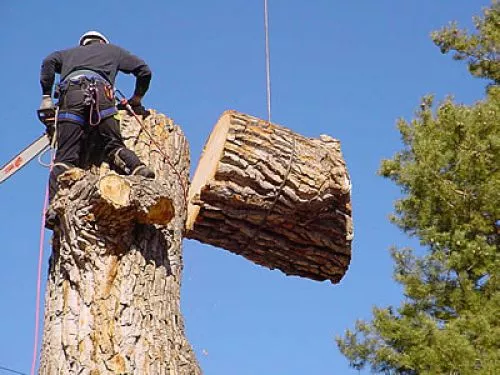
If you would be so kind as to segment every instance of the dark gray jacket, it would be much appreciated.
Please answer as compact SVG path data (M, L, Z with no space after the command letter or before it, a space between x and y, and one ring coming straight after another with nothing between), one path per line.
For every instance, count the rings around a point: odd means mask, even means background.
M61 74L61 81L72 72L78 70L91 70L99 74L114 86L114 82L118 71L128 74L132 73L136 78L136 82L134 94L142 97L148 90L152 74L147 64L141 59L120 47L112 44L92 43L85 46L80 46L60 51L54 52L45 58L42 63L40 77L40 81L43 95L50 95L51 93L56 73Z

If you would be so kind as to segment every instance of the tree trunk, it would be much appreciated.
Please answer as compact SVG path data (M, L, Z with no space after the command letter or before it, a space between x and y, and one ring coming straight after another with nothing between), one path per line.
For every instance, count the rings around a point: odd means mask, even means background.
M189 375L201 373L191 347L185 337L183 319L180 309L180 286L182 267L182 253L181 244L186 214L185 188L188 184L189 152L186 140L180 129L171 120L160 114L153 113L145 122L146 128L169 159L166 159L135 120L122 112L122 133L128 147L134 150L143 161L155 170L157 177L155 181L136 176L120 176L102 166L99 172L72 169L59 178L60 189L53 204L62 222L54 230L45 305L45 322L39 374L45 375L66 374L148 374Z
M301 136L286 128L233 111L226 111L217 123L206 144L191 185L187 224L187 237L239 254L256 263L272 269L277 268L289 275L296 275L318 280L329 280L336 284L343 277L350 261L353 232L351 216L350 180L340 149L340 142L328 136L312 139Z

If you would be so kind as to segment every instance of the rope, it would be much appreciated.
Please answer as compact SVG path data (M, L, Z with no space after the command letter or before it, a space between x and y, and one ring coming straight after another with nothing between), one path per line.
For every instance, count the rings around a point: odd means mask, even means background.
M124 98L120 102L125 105L127 109L133 116L139 124L143 130L150 139L153 144L157 147L158 151L164 158L164 159L169 165L177 176L183 190L184 194L184 203L187 207L188 193L187 188L182 177L171 161L169 157L162 149L158 143L147 129L143 122L135 112L132 108L125 96L118 90L115 90Z
M37 283L36 294L35 321L35 326L33 348L33 353L31 370L30 374L35 375L36 364L37 360L38 348L39 324L40 316L40 309L41 287L42 264L43 260L43 248L45 236L45 213L48 207L49 188L47 183L45 194L44 206L42 214L42 218L40 230L39 256L38 261Z
M269 37L268 2L267 0L264 0L264 15L265 37L265 54L266 76L266 90L267 106L268 122L271 123L271 89L270 66L270 58Z
M290 157L288 163L287 170L272 202L255 230L246 245L241 252L243 252L256 242L264 225L266 222L268 217L271 213L280 197L288 179L295 156L296 150L296 139L294 135L292 135L292 149L290 153Z
M272 211L279 198L280 197L285 185L289 175L291 171L291 167L295 156L296 146L296 141L295 136L292 135L292 151L291 151L286 173L273 201L265 215L262 220L260 226L261 226L266 222L267 218Z
M39 256L38 261L37 280L36 295L35 318L35 326L33 348L33 354L30 374L35 375L38 352L39 329L41 298L41 283L42 271L43 255L45 236L45 214L48 208L49 202L49 186L47 183L46 186L44 204L40 229ZM54 127L54 133L51 142L51 148L55 151L57 143L56 139L57 133L57 122L59 107L56 107ZM49 175L52 170L55 152L51 156Z
M288 163L287 170L272 202L265 213L250 239L246 244L242 251L243 252L249 247L256 242L263 227L281 195L290 173L296 150L296 138L292 133L292 149L290 153L290 157ZM270 66L269 28L269 21L268 0L264 0L264 16L265 38L265 54L266 76L266 95L267 103L268 125L271 123L271 89Z
M101 121L101 116L99 104L99 91L96 83L94 79L86 89L89 95L88 99L90 103L89 118L89 123L90 127L98 125ZM94 115L96 115L96 121L93 120Z
M48 150L49 152L49 148L38 155L38 163L42 166L46 168L50 168L50 163L46 163L42 160L44 155L45 155Z
M23 375L28 375L22 372L18 371L2 366L0 366L0 370L2 370L16 374Z

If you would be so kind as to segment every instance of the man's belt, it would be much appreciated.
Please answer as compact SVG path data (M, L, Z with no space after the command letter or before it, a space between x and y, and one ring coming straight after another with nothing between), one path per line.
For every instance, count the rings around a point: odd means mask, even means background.
M105 86L105 89L109 90L110 87L113 92L112 85L105 78L96 72L89 70L76 70L67 75L60 83L56 85L54 96L56 98L60 97L68 90L73 86L81 86L82 84L94 81ZM114 97L114 93L112 96Z

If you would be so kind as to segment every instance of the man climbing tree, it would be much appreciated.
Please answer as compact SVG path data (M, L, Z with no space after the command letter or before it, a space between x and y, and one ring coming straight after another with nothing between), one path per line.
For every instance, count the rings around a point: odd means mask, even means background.
M81 36L78 47L52 53L43 60L40 77L43 97L40 107L40 111L51 111L54 107L51 95L55 72L61 75L61 82L57 86L55 95L59 100L59 111L56 135L57 149L49 180L49 198L51 202L56 193L57 178L61 173L74 166L81 166L82 156L83 136L91 130L99 136L105 155L111 163L127 174L136 174L151 178L155 177L154 172L144 165L134 153L126 148L121 137L118 122L114 117L117 112L113 87L117 72L132 73L137 77L134 94L129 102L137 115L148 115L141 103L142 98L148 89L151 78L151 71L144 61L117 46L110 44L107 38L99 32L89 31ZM57 217L54 209L50 206L46 214L46 227L52 229ZM100 150L90 150L94 153L100 153Z
M369 365L374 372L389 374L497 374L500 364L500 295L499 291L500 173L498 168L500 157L500 55L500 4L495 0L476 22L477 33L471 35L452 25L432 34L433 39L443 53L455 51L455 59L467 61L471 74L489 81L485 99L471 106L459 105L447 99L436 107L432 97L425 97L414 121L399 121L399 127L405 147L391 160L383 161L380 174L394 181L406 195L397 202L393 222L406 232L417 237L428 250L425 256L418 256L408 249L393 249L392 254L395 264L395 279L404 286L405 300L399 308L375 308L373 321L369 322L358 321L355 332L348 330L343 338L336 338L340 350L349 360L352 367L359 369Z

